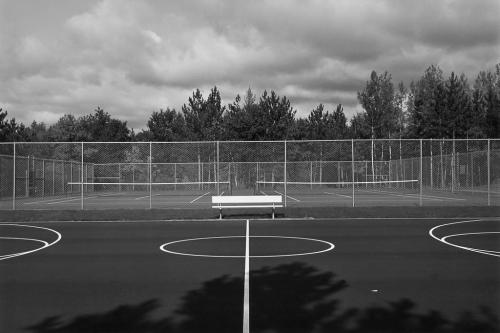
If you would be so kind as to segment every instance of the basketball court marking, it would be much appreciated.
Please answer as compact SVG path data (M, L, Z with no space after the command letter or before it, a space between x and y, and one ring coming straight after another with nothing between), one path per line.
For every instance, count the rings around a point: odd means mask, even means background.
M175 251L167 249L170 245L182 243L219 239L226 239L245 238L248 236L238 235L234 235L230 236L218 236L194 238L179 240L166 243L160 246L160 250L167 253L186 256L213 258L245 258L245 255L220 255L202 254L183 252ZM310 255L317 254L329 251L335 247L334 244L326 241L317 239L300 237L282 236L250 236L249 234L248 238L264 238L285 239L309 241L327 245L326 249L315 251L284 254L268 255L249 255L249 258L273 258L290 257Z
M472 223L481 221L479 218L474 220L470 220L462 221L447 223L436 226L429 230L429 235L433 238L444 244L461 249L481 254L493 256L500 257L500 253L498 251L494 251L474 248L463 246L447 241L447 238L469 235L478 234L495 234L500 232L491 231L468 233L447 235L440 238L438 236L434 235L434 231L442 227L459 224Z
M243 311L244 315L243 320L243 333L249 333L250 331L249 322L250 324L250 319L249 296L249 280L250 270L249 239L249 220L246 220L245 246L245 260L244 283L244 302Z
M41 247L31 250L15 253L4 255L0 255L0 260L3 260L24 255L36 252L42 250L51 246L57 243L63 236L57 231L49 228L43 227L35 226L20 224L2 223L0 226L12 226L24 228L32 228L46 230L53 233L57 235L57 239L50 243L46 241L37 239L27 238L5 237L0 237L0 239L22 240L26 240L38 242L44 244Z
M327 241L316 239L300 237L282 236L250 236L249 223L248 218L246 221L245 236L220 236L210 237L194 238L174 241L166 243L160 246L160 250L164 252L177 255L212 258L244 258L245 262L244 275L243 320L243 333L250 333L250 308L249 304L250 286L250 282L249 278L250 274L250 258L273 258L310 255L326 252L331 250L335 247L334 244ZM329 246L327 248L317 251L299 253L274 255L266 255L250 256L250 238L270 238L287 239L304 240L326 244ZM222 239L230 239L233 238L245 238L245 255L220 255L196 254L174 251L167 249L169 245L203 240Z
M464 233L449 235L442 238L445 242L448 238L456 237L473 235L477 235L494 234L500 234L500 232L473 232L469 233ZM475 251L482 252L496 254L500 255L500 251L491 250L487 250L474 248L466 248L468 249L477 250Z

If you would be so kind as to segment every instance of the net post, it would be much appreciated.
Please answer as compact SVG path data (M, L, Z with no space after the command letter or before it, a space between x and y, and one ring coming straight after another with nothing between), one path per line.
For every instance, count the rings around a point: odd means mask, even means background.
M352 207L355 207L355 193L354 174L354 139L351 139L351 162L352 186Z
M423 169L422 171L423 163L423 146L422 148L423 142L421 138L420 141L420 155L419 178L419 206L421 207L423 204L422 198L423 194Z
M16 144L14 141L13 146L13 193L12 210L15 210L16 208Z
M81 145L81 165L80 169L81 175L81 210L85 209L84 208L84 143L82 140Z
M153 208L152 207L152 143L150 140L149 145L149 209Z
M490 159L491 159L490 155L491 151L490 142L491 142L489 138L487 141L487 203L489 207L491 204L491 195L490 182L491 178L490 169Z
M286 208L287 204L287 142L288 141L284 140L284 205Z

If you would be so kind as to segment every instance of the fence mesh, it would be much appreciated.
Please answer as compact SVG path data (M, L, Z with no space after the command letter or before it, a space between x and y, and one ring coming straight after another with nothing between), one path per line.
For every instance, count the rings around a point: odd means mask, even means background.
M184 142L68 143L0 143L0 209L62 209L161 208L210 205L210 197L214 195L282 195L287 206L329 206L440 205L500 205L500 139L483 140L391 140L285 141Z

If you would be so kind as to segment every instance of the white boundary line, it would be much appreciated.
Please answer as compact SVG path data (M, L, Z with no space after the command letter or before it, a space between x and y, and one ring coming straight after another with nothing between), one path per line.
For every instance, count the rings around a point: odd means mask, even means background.
M286 195L286 197L296 201L296 202L300 202L301 200L295 198L288 195ZM285 196L284 194L277 191L274 191L275 193Z
M351 199L352 199L352 196L345 195L343 194L333 193L327 192L323 192L326 194L331 195L335 195L348 198Z
M244 295L243 318L243 333L250 333L250 319L249 296L249 280L250 270L249 272L250 267L249 238L249 220L246 220L245 248L245 260L244 283Z
M476 219L474 220L470 220L454 222L442 224L434 227L429 230L429 235L440 242L450 246L469 251L491 256L500 257L500 255L495 252L491 253L490 251L486 250L478 249L462 246L446 241L446 238L451 237L456 235L450 235L444 236L440 238L434 235L434 231L441 227L458 224L468 223L472 223L481 221L480 219ZM483 232L486 233L494 233L492 232Z
M60 233L55 230L48 228L36 226L20 224L5 223L1 223L0 226L10 225L11 226L23 227L41 229L49 231L56 234L57 235L57 239L51 243L41 240L29 239L31 240L38 241L45 244L43 246L32 250L16 253L5 255L0 256L0 260L3 260L28 254L36 252L51 246L59 242L62 237ZM13 239L15 238L10 238Z
M148 195L147 196L137 197L133 199L135 200L139 200L151 197ZM154 194L151 196L158 196L162 194L160 194Z
M29 202L25 202L22 204L27 205L42 203L46 204L50 202L63 200L64 199L80 199L80 196L76 197L63 198L51 199L47 199L35 201Z
M359 220L430 220L428 221L437 220L458 220L462 218L458 217L316 217L278 217L273 220L270 218L253 218L254 221L280 221L285 222L308 221L324 222L328 221ZM204 219L198 218L200 219L163 219L141 220L66 220L56 221L52 220L48 221L30 221L30 223L40 224L75 223L145 223L149 222L160 223L172 223L183 222L187 223L206 222L216 222L220 224L221 222L220 218ZM500 216L496 217L480 216L462 217L464 218L474 218L484 220L500 220ZM229 223L245 221L247 219L229 218L222 221L223 222L231 222ZM13 221L0 221L0 225L13 223Z
M362 190L360 188L359 192L364 192L374 194L391 196L402 197L410 199L418 199L419 197L419 195L415 194L402 194L385 191ZM443 201L442 199L432 198L427 198L423 196L422 197L423 199L437 201Z
M81 198L75 198L73 199L69 199L58 201L47 203L47 205L51 205L56 204L70 202L78 200L81 200ZM90 197L85 197L84 200L89 199L96 198L99 196L88 196Z
M377 193L400 196L407 196L413 198L419 198L419 194L400 194L395 192L378 190L359 190L363 192L368 192L377 194ZM422 198L428 200L435 200L439 201L446 200L465 201L468 199L461 198L457 198L438 196L422 194Z
M198 200L207 195L211 193L212 192L208 192L195 198L194 200L190 201L190 203L193 203Z

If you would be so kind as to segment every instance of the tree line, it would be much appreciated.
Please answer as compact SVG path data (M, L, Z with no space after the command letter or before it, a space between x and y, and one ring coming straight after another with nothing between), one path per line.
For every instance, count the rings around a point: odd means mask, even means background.
M465 75L452 73L446 78L438 66L429 66L417 81L412 81L408 88L402 83L394 85L391 74L372 71L363 89L356 94L363 110L348 121L342 105L338 104L331 112L322 103L312 110L306 118L299 118L289 99L285 96L281 97L274 91L265 91L259 97L249 88L243 97L238 94L230 104L223 105L219 89L215 85L206 98L197 88L179 110L169 107L152 112L147 122L147 128L136 133L127 126L127 122L115 118L98 106L93 113L76 118L70 114L63 115L55 124L48 125L42 122L34 121L28 126L7 117L7 110L0 109L0 141L48 141L53 142L72 141L161 141L270 140L311 140L365 138L500 138L500 62L493 70L480 71L471 85Z

